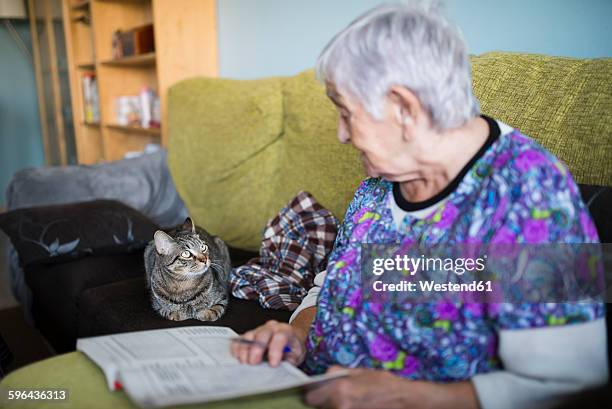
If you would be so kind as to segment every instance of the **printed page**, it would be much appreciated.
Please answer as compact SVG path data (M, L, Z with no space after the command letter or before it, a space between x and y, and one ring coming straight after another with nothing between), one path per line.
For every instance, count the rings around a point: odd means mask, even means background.
M238 335L232 329L223 327L193 326L176 328L134 332L78 339L77 344L77 349L85 354L101 368L105 375L109 389L114 390L120 372L124 369L171 362L197 363L200 367L237 364L237 360L231 356L229 351L230 339Z
M329 375L310 377L286 362L275 368L265 363L256 366L239 364L234 365L211 367L194 359L189 361L158 363L121 371L120 378L126 392L133 402L144 408L154 408L172 405L207 402L284 390L346 376L347 372L340 372Z

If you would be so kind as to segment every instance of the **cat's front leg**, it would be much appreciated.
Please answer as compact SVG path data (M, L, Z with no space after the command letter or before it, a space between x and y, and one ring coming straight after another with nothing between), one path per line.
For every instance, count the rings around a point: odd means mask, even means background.
M216 304L211 307L202 309L197 311L194 318L195 318L201 321L216 321L225 313L226 305Z
M172 311L168 313L167 312L166 318L170 320L177 321L181 321L186 320L190 318L188 313L182 310L175 310L177 311Z

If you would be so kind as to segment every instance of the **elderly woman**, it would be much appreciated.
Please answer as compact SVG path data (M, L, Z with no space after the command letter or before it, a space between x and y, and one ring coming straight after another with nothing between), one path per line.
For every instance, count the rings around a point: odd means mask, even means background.
M290 324L270 322L242 336L260 345L233 344L232 353L244 363L259 364L267 350L269 364L276 365L284 359L315 374L350 367L349 376L329 382L305 394L306 403L317 407L360 408L478 408L518 408L550 405L565 394L608 381L604 305L597 303L498 304L416 303L409 306L374 302L363 297L359 260L361 243L402 243L408 241L423 243L581 243L598 242L596 230L567 169L560 161L533 140L501 122L479 114L479 105L473 94L466 46L458 32L436 9L415 4L383 5L362 16L333 38L319 57L317 71L327 88L327 94L339 110L338 139L343 143L351 143L360 153L368 178L359 186L348 209L329 260L326 276L318 274L315 287L293 316ZM291 352L283 355L285 345L291 346ZM558 211L565 217L550 217Z

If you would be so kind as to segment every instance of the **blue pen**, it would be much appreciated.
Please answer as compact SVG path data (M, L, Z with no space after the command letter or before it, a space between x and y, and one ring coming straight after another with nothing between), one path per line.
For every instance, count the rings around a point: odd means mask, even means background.
M254 340L248 340L243 338L237 337L233 338L232 337L230 341L244 344L254 345L258 346L264 349L268 349L268 345ZM291 352L291 348L287 345L283 348L283 353L289 353Z

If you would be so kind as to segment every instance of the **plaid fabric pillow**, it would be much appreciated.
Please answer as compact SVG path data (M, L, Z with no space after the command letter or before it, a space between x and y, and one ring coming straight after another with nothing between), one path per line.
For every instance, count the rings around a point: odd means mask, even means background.
M338 227L338 220L326 209L321 206L312 195L306 192L300 192L279 214L268 222L265 229L259 255L242 266L233 269L230 279L232 294L236 297L246 299L258 299L263 308L295 310L313 284L314 276L326 267L327 258L333 247Z

